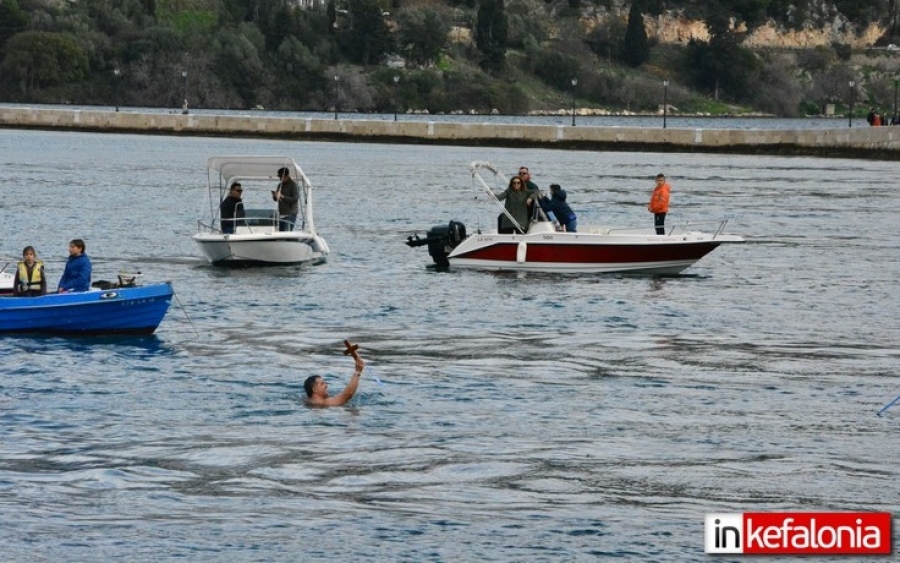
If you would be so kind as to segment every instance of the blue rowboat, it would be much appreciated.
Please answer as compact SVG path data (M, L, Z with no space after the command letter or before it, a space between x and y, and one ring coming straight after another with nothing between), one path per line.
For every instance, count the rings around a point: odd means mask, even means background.
M99 335L148 335L154 332L167 312L174 294L170 282L141 286L113 287L106 289L93 288L89 291L52 294L36 297L22 297L0 296L0 332L9 334L20 333L37 333L86 336Z

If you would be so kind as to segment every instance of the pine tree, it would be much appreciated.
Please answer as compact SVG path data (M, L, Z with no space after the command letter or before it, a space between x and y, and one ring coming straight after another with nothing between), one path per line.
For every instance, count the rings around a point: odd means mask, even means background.
M626 32L623 40L622 51L622 60L635 69L648 60L649 56L649 45L639 0L634 0L631 7L628 19Z
M483 56L482 67L488 70L501 70L505 65L505 57L508 40L508 23L503 0L482 0L478 10L475 34L476 45Z

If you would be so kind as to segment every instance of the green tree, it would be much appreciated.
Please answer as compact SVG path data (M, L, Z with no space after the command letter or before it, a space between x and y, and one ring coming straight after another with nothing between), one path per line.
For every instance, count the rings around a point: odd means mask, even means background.
M426 65L437 61L447 44L449 34L451 27L448 21L436 10L432 8L414 8L401 11L398 17L399 25L399 38L400 50L409 61L416 65Z
M321 88L323 83L321 77L324 73L324 66L319 58L305 45L296 38L287 38L280 47L277 53L276 62L280 71L277 75L276 87L280 93L296 107L313 109L309 102L310 93L315 92Z
M692 79L695 86L708 92L725 93L733 100L739 101L748 100L751 93L749 85L756 82L760 67L759 61L752 52L740 46L728 28L718 27L719 33L713 36L708 43L693 39L688 43L687 58L692 74Z
M264 53L259 51L264 45L264 39L256 26L250 23L243 23L237 31L220 32L216 41L217 54L215 61L216 75L236 90L241 98L251 105L257 104L256 93L257 89L264 84L264 79L271 76L264 61Z
M506 50L508 46L508 21L503 0L482 0L479 6L475 31L475 43L482 56L481 64L484 69L493 71L502 70L505 66Z
M4 71L10 74L13 79L18 81L23 92L28 93L38 89L78 82L86 75L88 68L88 58L74 37L69 34L38 31L25 31L14 36L6 43L6 51L2 66Z
M571 89L571 80L581 75L579 59L569 55L554 51L540 50L529 57L529 66L534 74L547 84L561 91L567 91Z
M0 3L0 54L4 53L4 46L11 37L25 30L28 24L28 17L27 13L20 9L16 0L2 0Z
M731 8L737 19L745 24L750 31L757 27L765 22L768 16L768 9L772 3L772 0L733 0Z
M643 17L640 8L640 1L634 0L631 7L628 19L627 27L622 45L622 59L625 63L634 68L638 67L648 60L650 50Z
M368 65L378 63L392 48L392 36L386 24L382 10L377 0L351 0L349 15L349 26L340 31L338 37L338 43L343 54L351 61L357 64Z

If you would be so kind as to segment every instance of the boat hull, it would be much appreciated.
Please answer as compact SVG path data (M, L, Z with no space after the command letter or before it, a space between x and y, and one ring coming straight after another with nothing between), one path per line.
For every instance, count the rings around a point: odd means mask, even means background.
M203 254L211 264L221 266L272 265L285 265L305 263L317 263L325 260L328 252L327 246L319 237L297 232L277 233L262 235L238 235L198 234L193 237Z
M0 297L0 332L8 334L19 334L37 333L86 336L97 335L150 335L156 330L168 310L174 293L169 282L152 285L101 290L95 289L85 292L74 292L33 297Z
M725 235L714 236L702 233L688 233L675 236L583 234L575 233L544 233L532 235L502 235L492 234L472 235L460 243L447 257L451 268L497 271L563 273L626 273L679 274L723 243L743 242L740 237Z

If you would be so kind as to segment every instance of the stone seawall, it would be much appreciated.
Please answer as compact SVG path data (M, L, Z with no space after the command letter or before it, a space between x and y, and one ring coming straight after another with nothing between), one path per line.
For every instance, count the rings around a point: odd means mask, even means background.
M889 160L900 160L900 127L869 127L861 118L859 127L821 130L755 130L646 128L444 122L371 120L347 118L329 119L201 114L174 114L31 108L0 108L0 128L21 128L130 133L271 138L360 142L407 143L517 147L537 147L573 150L729 153L748 154L798 155Z

